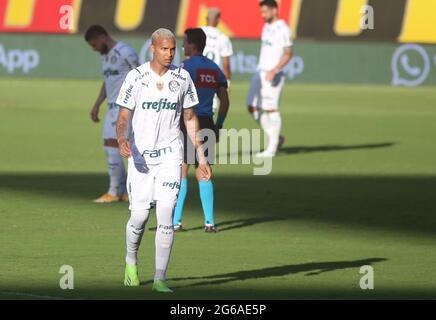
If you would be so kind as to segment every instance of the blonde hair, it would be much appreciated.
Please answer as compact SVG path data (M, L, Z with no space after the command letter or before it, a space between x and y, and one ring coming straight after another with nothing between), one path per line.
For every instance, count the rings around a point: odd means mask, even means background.
M175 36L171 30L164 28L160 28L153 32L153 33L151 37L152 39L152 44L154 44L159 38L170 39L176 40Z
M208 19L214 20L220 17L221 13L219 8L213 7L211 8L209 8L207 16Z

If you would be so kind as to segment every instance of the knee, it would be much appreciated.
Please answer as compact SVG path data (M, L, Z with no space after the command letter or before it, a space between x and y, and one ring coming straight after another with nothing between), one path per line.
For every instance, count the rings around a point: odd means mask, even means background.
M133 210L131 211L131 215L129 223L135 226L136 228L141 229L142 229L148 220L149 216L149 210L147 209L143 209L145 210Z
M161 211L159 212L165 213L169 211L172 211L176 204L177 200L176 196L174 199L170 199L164 200L166 201L160 200L156 201L156 210Z
M177 202L177 197L174 197L174 199L162 201L157 201L156 204L156 212L157 220L158 224L167 225L172 225L173 219L174 210Z

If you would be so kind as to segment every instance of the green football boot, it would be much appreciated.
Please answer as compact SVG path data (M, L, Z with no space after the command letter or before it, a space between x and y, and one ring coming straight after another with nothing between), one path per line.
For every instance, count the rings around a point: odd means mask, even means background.
M124 286L139 286L140 284L140 280L139 282L138 275L137 266L135 265L126 265L125 272Z
M153 284L152 290L155 291L163 293L170 293L174 291L170 289L167 286L165 281L161 280L155 280Z

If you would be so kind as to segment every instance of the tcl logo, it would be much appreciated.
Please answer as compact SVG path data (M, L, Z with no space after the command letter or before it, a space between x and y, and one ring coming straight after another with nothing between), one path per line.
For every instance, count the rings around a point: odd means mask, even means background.
M218 71L213 69L197 69L196 74L196 79L195 83L197 88L209 88L216 89L217 87Z
M214 83L216 83L215 78L213 75L208 75L200 74L200 76L201 82Z

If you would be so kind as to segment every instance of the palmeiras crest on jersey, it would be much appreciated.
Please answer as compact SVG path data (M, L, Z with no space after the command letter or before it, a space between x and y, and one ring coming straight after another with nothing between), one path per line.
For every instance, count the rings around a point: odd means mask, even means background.
M156 84L157 89L160 91L162 91L164 87L164 82L162 81L157 81Z
M179 91L180 90L180 86L179 82L175 81L177 80L173 80L169 82L169 87L170 91L174 93L175 92Z

